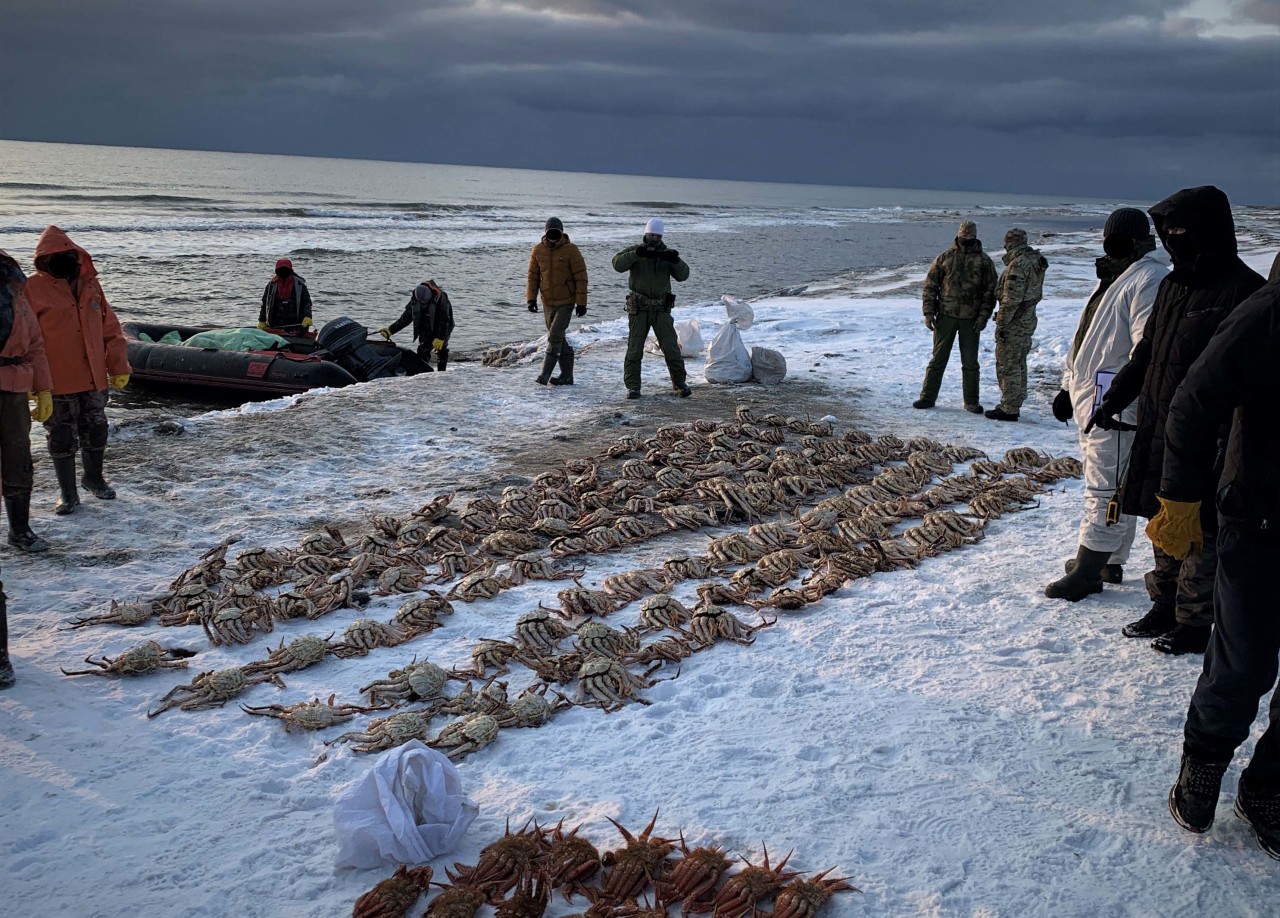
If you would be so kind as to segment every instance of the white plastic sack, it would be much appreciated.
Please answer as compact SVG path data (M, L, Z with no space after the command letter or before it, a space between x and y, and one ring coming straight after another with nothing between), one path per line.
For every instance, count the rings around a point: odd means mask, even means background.
M464 796L456 768L446 756L414 739L381 755L365 773L342 790L335 804L334 820L339 849L335 866L369 869L398 864L420 864L455 849L480 809L474 802Z
M706 381L712 383L739 383L749 381L752 376L752 363L735 322L730 321L719 331L710 344L704 374Z
M699 322L695 319L684 322L676 323L675 328L680 352L682 356L686 358L699 356L704 349L705 345L700 333ZM661 355L661 348L655 337L651 336L646 341L645 350L647 354Z
M721 298L726 311L728 320L740 330L745 330L750 328L754 321L754 311L750 305L733 297L726 295Z
M777 385L785 378L787 369L785 357L779 351L756 346L752 348L751 353L752 377L762 385L770 386Z

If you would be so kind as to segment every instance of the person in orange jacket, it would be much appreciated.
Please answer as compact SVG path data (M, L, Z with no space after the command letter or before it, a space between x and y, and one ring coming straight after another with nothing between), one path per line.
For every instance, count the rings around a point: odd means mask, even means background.
M0 249L0 483L9 524L8 542L24 552L46 551L48 545L29 528L29 512L33 473L29 434L32 419L42 423L52 415L52 381L39 324L25 294L26 277L15 259ZM29 411L29 399L36 400L36 407Z
M50 225L40 234L35 253L36 274L27 280L26 294L40 324L52 379L52 415L45 423L48 446L61 492L54 511L60 515L71 514L80 503L76 485L75 452L80 448L84 474L80 483L98 499L113 499L117 496L102 474L108 431L105 409L108 399L108 387L123 389L131 373L123 331L103 292L91 257L60 228Z

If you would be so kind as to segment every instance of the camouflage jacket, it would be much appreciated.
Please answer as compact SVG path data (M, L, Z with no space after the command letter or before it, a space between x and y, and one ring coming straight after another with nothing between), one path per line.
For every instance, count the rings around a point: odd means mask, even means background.
M952 247L937 256L930 266L923 290L923 312L925 316L945 315L961 319L988 319L995 308L997 275L992 261L979 246L970 251L961 249L958 243L953 243Z
M1034 309L1042 297L1043 282L1048 263L1041 253L1029 245L1021 245L1005 253L1003 260L1006 266L999 280L997 294L1001 306L996 322L1002 326L1012 324L1034 314Z

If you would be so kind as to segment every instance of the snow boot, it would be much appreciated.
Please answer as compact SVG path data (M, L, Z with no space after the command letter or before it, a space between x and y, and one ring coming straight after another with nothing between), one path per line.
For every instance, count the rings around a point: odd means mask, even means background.
M442 348L437 353L437 365L436 370L439 372L445 372L449 358L449 352L447 348Z
M1168 800L1169 809L1175 820L1186 830L1199 834L1208 830L1213 822L1221 785L1228 763L1205 763L1184 754L1182 758L1179 777L1169 793Z
M1156 638L1152 643L1152 648L1162 653L1170 655L1203 654L1207 648L1212 629L1212 625L1200 626L1179 623L1169 632Z
M3 584L0 582L0 690L6 689L14 685L15 681L14 671L10 662L8 652L7 603L7 598L3 591Z
M1122 633L1125 637L1134 638L1154 638L1162 636L1172 631L1177 625L1174 606L1170 604L1156 603L1144 617L1126 625L1122 629Z
M626 398L630 400L634 399L638 399L641 397L641 393L639 389L628 389Z
M76 482L75 455L57 457L52 459L61 494L54 508L56 515L67 515L73 513L80 503Z
M8 542L23 551L30 553L42 552L48 549L48 544L30 529L29 522L30 493L21 495L5 495L4 501L9 522Z
M1115 585L1123 583L1123 566L1119 564L1113 564L1109 563L1103 567L1101 574L1102 583ZM1064 563L1065 572L1069 574L1073 571L1076 565L1076 559L1070 559Z
M545 354L540 372L535 381L540 385L547 385L550 379L551 374L559 359L560 350L548 348Z
M964 408L967 412L975 414L984 414L984 409L982 405L978 403L969 403L964 405Z
M1081 544L1078 549L1075 567L1065 576L1045 587L1044 594L1049 598L1064 599L1073 603L1092 595L1103 591L1101 572L1110 557L1110 553L1090 550Z
M105 450L97 450L83 449L81 455L84 472L80 484L98 499L111 500L116 498L116 492L105 480L103 471L105 454Z
M985 417L989 419L1001 421L1008 421L1015 422L1019 420L1019 413L1007 413L998 406L985 412Z
M676 393L682 398L686 398L691 396L692 392L690 388L686 383L678 386L673 387Z
M1248 769L1240 778L1234 809L1236 814L1252 828L1256 835L1259 846L1273 858L1280 859L1280 793L1263 793L1250 790L1248 784Z
M574 385L573 369L574 365L575 351L571 346L566 345L560 350L559 363L560 375L550 378L549 383L557 386L569 386Z
M934 407L935 403L934 401L930 399L921 398L912 403L912 407L916 409L930 409Z

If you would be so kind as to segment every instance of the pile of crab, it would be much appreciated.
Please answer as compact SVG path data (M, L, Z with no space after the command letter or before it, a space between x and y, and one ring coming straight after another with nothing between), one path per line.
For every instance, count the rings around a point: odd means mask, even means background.
M287 705L241 705L247 713L275 716L289 729L318 730L397 707L340 739L359 752L375 752L417 738L460 757L491 743L502 728L539 726L575 704L613 711L642 698L659 670L726 642L747 645L781 613L807 609L853 581L902 569L981 540L989 521L1030 506L1050 483L1080 473L1080 462L1021 448L993 461L976 449L850 430L838 436L830 424L739 409L733 421L662 426L648 439L624 435L599 455L570 460L529 482L455 507L453 495L442 495L404 517L376 516L358 534L329 527L306 538L294 549L245 548L229 561L229 544L219 545L174 579L163 594L72 621L69 626L199 626L213 645L251 643L277 626L289 630L341 610L357 614L341 634L301 634L238 666L205 671L165 695L154 712L225 705L254 686L336 659L359 657L414 643L414 656L358 690L365 697L349 700L359 683ZM445 668L427 659L424 644L464 607L479 603L487 622L511 609L511 632L472 642L467 660ZM71 674L133 675L188 666L193 651L151 640ZM628 569L617 561L640 549L667 557L659 563ZM692 531L711 530L699 552L689 552ZM399 604L385 620L368 614L391 603ZM588 585L592 567L616 570ZM514 598L532 593L543 601L521 606ZM435 717L455 717L436 731Z
M422 918L472 918L483 905L495 905L497 918L542 918L556 889L567 903L580 896L585 904L584 918L661 918L677 907L682 915L710 914L715 918L742 918L768 913L781 918L812 918L836 892L858 890L844 877L831 877L834 867L808 877L786 867L791 855L772 865L766 848L760 864L745 859L737 870L723 847L713 844L689 848L681 831L674 839L653 835L657 814L638 835L610 819L622 837L619 846L602 852L580 832L582 825L565 832L563 820L549 830L530 823L517 832L508 831L482 850L476 865L455 864L445 872L449 883L433 883L432 867L401 868L357 899L354 918L401 918L410 914L422 895L435 885L442 890L428 904ZM770 913L761 908L772 902Z

